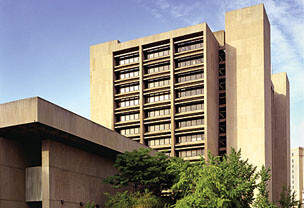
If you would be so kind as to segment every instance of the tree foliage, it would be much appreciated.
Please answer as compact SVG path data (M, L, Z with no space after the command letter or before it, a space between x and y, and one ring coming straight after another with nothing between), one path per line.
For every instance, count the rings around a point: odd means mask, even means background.
M176 192L181 189L182 193L182 198L177 203L175 207L179 208L184 207L208 207L212 208L225 207L231 207L235 208L240 207L244 208L246 207L250 207L254 199L254 191L257 186L256 181L259 175L255 173L256 167L248 163L248 160L242 160L240 151L236 153L233 149L230 155L222 158L212 156L210 153L206 162L203 157L202 160L191 167L189 167L181 172L180 180L173 185L172 189Z
M271 177L269 173L270 171L270 169L266 169L263 165L262 168L259 172L260 177L260 181L258 185L257 184L258 193L255 201L253 205L254 205L255 208L275 208L276 206L271 202L270 202L268 198L269 192L267 189L267 183Z
M117 168L118 172L116 175L106 178L103 182L112 184L115 188L119 188L125 186L133 186L134 192L141 191L146 189L159 196L162 190L170 188L172 185L172 176L168 173L167 169L170 158L164 154L159 152L152 156L150 150L141 148L132 152L126 152L123 154L118 155L114 165Z
M280 205L280 208L288 208L297 207L299 206L299 202L300 201L296 200L296 194L294 190L293 193L289 187L287 190L286 186L284 186L280 195L280 200L278 201Z
M112 196L108 194L105 195L109 198L108 199L105 205L106 208L162 208L166 206L166 201L154 195L150 192L146 190L142 192L137 192L131 193L127 191L122 192L118 192L114 195Z
M146 149L141 149L131 152L127 152L118 156L114 166L119 170L117 174L106 179L105 181L117 187L126 186L132 186L136 194L128 192L119 193L111 198L112 207L116 207L112 204L118 203L118 207L133 207L136 203L131 201L136 197L143 199L139 204L146 204L148 198L160 199L162 190L166 190L167 195L172 207L179 208L247 208L251 207L260 208L274 208L276 207L268 198L267 184L270 178L269 169L263 167L257 172L257 167L251 164L246 160L242 159L241 155L241 151L236 152L233 148L230 154L222 157L209 155L207 161L203 157L197 162L191 163L180 158L170 158L160 153L153 155ZM294 200L288 191L286 198L282 198L282 203L290 205ZM137 205L135 207L147 207ZM130 201L133 205L128 204ZM147 203L152 205L152 202Z

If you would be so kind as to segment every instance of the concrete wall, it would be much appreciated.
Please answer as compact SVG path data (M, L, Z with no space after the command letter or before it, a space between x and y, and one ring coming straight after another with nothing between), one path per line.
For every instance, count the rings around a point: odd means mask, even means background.
M273 191L274 201L278 201L280 197L280 193L283 186L289 187L290 183L290 116L289 89L289 82L286 73L272 74L272 80L274 87L274 98L273 125L275 126L275 130L273 133L274 142L273 140L273 170L274 168L272 179L273 177Z
M25 178L26 194L25 192L26 198L26 202L38 202L42 201L42 170L41 166L36 166L38 167L32 167L26 168L25 174Z
M114 45L118 44L118 41L111 41L102 44L101 46L103 50L100 50L100 47L96 47L94 46L90 48L90 83L91 105L91 119L96 122L110 129L114 129L114 82L113 63L113 59L112 50Z
M131 141L125 137L85 118L63 108L38 97L33 97L8 103L0 104L0 128L9 127L13 127L30 123L37 123L42 124L81 138L80 140L92 142L96 144L122 153L126 151L131 151L140 147L147 148L147 147L136 142Z
M270 53L270 26L263 4L258 5L226 13L225 23L226 27L225 33L227 57L226 66L227 124L227 147L229 152L231 147L242 150L243 158L249 158L249 161L260 168L263 164L268 167L272 167L272 135L271 118L272 114L271 105L271 84ZM269 185L270 193L270 198L272 198L272 187Z
M44 140L42 144L42 149L43 158L42 162L43 172L43 208L56 208L61 206L61 200L64 200L64 207L70 208L79 207L79 203L82 202L93 201L100 205L104 203L105 198L103 194L105 192L114 192L110 185L106 185L102 183L103 178L115 174L115 170L113 166L113 161L91 153L75 148L56 142L48 140Z
M267 141L271 139L271 130L268 126L271 122L271 93L270 70L265 62L269 62L264 52L268 46L269 42L264 42L265 36L270 34L264 32L264 28L266 23L264 6L262 4L226 13L226 42L227 58L226 62L227 82L227 137L228 148L233 147L237 149L241 148L243 157L249 158L249 161L260 167L266 163L266 152L272 149L267 149ZM270 111L270 115L266 114ZM252 151L253 146L255 151Z
M25 155L26 155L23 145L17 142L1 137L0 138L0 207L7 208L13 207L16 208L26 208L28 207L25 201L25 175L26 159Z
M219 45L216 39L211 31L206 24L206 41L204 41L205 46L203 47L206 49L204 61L205 61L205 71L204 69L205 77L205 86L204 90L205 98L205 106L204 104L205 109L206 123L205 127L206 131L205 148L207 151L205 151L205 155L206 159L209 151L218 156L218 138L219 122L218 118L219 110L219 105L218 82L218 69L219 65L218 60L218 51Z
M225 32L224 30L220 30L220 31L213 32L214 35L216 39L217 40L220 47L225 46Z

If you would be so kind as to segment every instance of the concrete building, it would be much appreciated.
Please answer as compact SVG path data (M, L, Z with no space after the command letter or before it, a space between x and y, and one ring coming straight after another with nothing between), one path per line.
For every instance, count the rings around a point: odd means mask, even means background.
M303 204L304 194L304 149L303 147L299 147L291 150L291 189L296 192L297 198L297 200L300 200Z
M289 185L290 178L289 161L289 83L286 73L271 74L270 25L263 4L225 13L225 30L213 32L206 23L196 25L146 37L124 42L116 40L92 46L90 50L91 104L91 119L132 139L169 155L182 157L188 160L197 160L200 154L206 156L209 150L216 155L221 155L233 148L242 150L243 157L259 167L263 165L271 168L272 180L269 187L271 200L277 201L283 185Z
M146 147L104 127L62 108L40 98L37 97L3 104L0 104L0 208L56 208L61 207L74 208L83 207L88 200L96 202L101 208L104 202L104 192L108 192L113 193L111 186L102 183L103 178L114 174L115 170L113 164L117 154L127 151L131 151L140 147Z

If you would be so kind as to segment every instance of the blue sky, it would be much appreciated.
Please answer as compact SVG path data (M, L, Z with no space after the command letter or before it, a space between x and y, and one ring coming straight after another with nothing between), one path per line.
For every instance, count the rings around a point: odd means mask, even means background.
M304 146L304 20L304 0L267 0L263 1L257 0L122 0L26 0L0 0L0 103L35 96L39 96L44 98L85 117L90 118L90 103L89 46L103 42L114 40L126 41L144 36L167 31L203 22L207 22L210 28L215 31L224 29L225 12L236 9L260 3L264 3L271 24L272 52L272 72L287 72L289 77L291 90L291 147Z

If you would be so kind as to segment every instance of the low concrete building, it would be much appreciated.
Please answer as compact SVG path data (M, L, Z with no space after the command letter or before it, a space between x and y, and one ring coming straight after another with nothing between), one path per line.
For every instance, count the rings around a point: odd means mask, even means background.
M113 192L112 187L102 183L103 178L115 174L115 169L113 164L117 154L136 149L141 147L149 148L139 143L132 141L117 133L91 121L38 97L0 104L0 208L34 208L38 207L49 208L67 207L69 208L80 207L89 200L95 202L101 207L104 203L104 192Z

